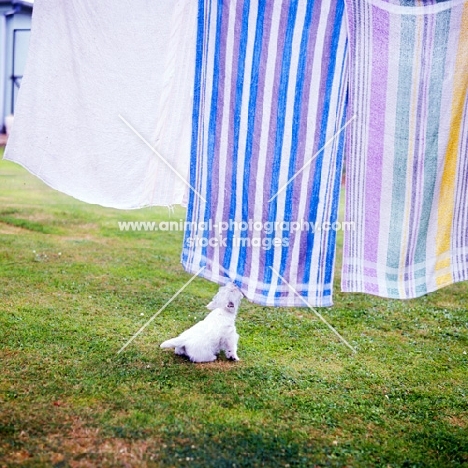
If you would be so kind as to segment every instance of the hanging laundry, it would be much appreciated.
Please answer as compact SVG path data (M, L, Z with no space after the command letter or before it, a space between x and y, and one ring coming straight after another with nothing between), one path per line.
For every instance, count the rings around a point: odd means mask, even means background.
M261 304L280 306L331 306L336 233L332 226L337 218L343 151L347 78L346 55L346 27L343 2L335 0L222 1L199 0L190 184L196 189L190 192L182 262L187 271L195 273L204 267L201 276L221 284L233 281L249 299Z
M357 117L349 129L346 177L346 218L354 223L356 229L345 234L345 248L342 277L342 289L401 299L419 296L457 281L468 280L468 1L422 1L346 0L349 25L350 57L350 113Z
M135 2L76 0L35 0L29 56L16 109L14 128L7 145L5 158L21 164L52 187L81 200L110 207L129 209L152 205L167 205L181 203L187 188L185 181L189 170L193 83L195 56L197 3L184 0L145 1ZM164 158L166 163L144 142L142 138Z

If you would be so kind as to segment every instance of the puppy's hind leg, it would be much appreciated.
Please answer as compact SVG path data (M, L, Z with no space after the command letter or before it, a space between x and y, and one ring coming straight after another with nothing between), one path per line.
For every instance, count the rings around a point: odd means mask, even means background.
M185 346L179 346L175 347L175 354L178 355L184 356L188 355L186 353Z
M195 363L213 362L214 361L217 359L217 356L213 354L206 354L202 356L190 356L190 360Z
M227 358L232 360L239 361L239 357L237 355L237 347L239 338L239 334L238 334L234 331L230 336L226 338L225 345L225 353Z
M216 360L217 356L212 348L204 343L200 343L196 342L197 343L191 343L186 345L186 354L192 362L197 363L208 362L212 362Z

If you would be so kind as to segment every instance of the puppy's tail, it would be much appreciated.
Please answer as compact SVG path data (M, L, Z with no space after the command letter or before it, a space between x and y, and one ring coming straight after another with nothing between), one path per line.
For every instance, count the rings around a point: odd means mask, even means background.
M164 342L159 346L162 348L175 348L179 346L180 346L180 342L179 338L174 338Z

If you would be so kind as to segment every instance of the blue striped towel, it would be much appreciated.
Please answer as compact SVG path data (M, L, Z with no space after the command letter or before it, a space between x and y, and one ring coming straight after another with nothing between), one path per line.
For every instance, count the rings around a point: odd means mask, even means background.
M334 0L253 0L199 0L196 71L195 79L190 184L195 189L190 192L182 262L187 271L195 273L204 267L200 276L221 284L233 281L250 300L264 305L287 306L328 306L332 304L332 284L336 239L337 215L346 121L347 44L343 2Z

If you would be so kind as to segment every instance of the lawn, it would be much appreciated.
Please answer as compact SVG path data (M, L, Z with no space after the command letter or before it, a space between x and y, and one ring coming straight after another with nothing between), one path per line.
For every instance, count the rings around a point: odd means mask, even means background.
M243 301L238 318L240 362L234 363L221 358L215 363L195 365L158 347L160 343L201 319L218 286L197 278L119 355L122 345L190 279L179 263L183 232L120 232L118 221L155 221L184 219L183 209L154 208L135 211L119 211L81 203L50 189L17 165L0 160L0 467L20 466L87 467L186 467L345 467L445 467L468 466L468 283L460 283L416 300L394 301L361 294L340 294L338 269L334 307L319 311L359 352L352 354L309 309L265 308Z

